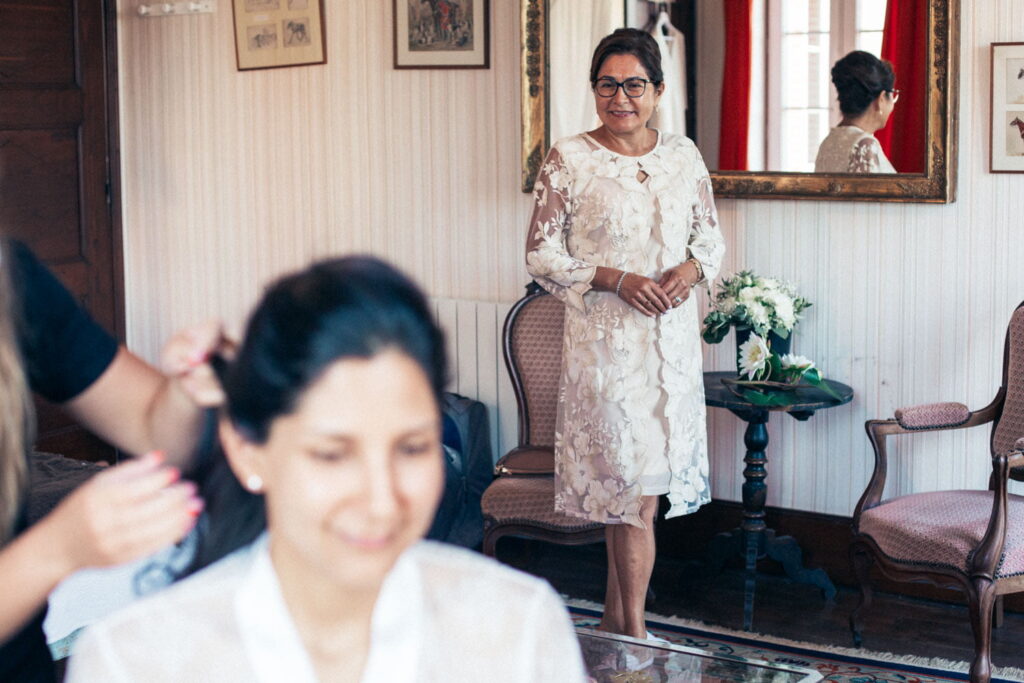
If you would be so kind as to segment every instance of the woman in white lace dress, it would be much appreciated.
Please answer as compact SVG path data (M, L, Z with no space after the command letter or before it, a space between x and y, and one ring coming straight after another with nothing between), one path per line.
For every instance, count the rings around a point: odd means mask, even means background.
M591 78L600 128L557 141L543 164L534 191L535 206L529 228L526 259L529 272L539 284L566 303L565 339L556 435L556 507L568 514L604 523L610 565L602 629L644 638L643 604L655 557L653 526L659 495L669 495L669 517L691 513L710 500L698 312L690 288L716 277L724 251L708 173L699 153L691 140L645 127L664 89L659 50L649 34L621 28L601 41L592 59Z
M837 90L840 109L844 117L820 144L815 163L815 172L828 173L897 173L873 134L886 125L899 96L899 90L894 88L895 75L890 64L865 51L854 51L837 61L832 70L832 80Z

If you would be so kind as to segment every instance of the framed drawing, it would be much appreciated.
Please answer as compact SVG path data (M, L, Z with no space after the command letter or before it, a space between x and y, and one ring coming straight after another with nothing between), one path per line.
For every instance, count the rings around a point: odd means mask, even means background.
M1024 43L992 43L991 48L991 91L990 172L1024 172Z
M451 68L489 68L489 0L393 0L394 16L394 69Z
M323 17L323 0L232 0L233 5L237 64L239 70L245 70L326 63Z

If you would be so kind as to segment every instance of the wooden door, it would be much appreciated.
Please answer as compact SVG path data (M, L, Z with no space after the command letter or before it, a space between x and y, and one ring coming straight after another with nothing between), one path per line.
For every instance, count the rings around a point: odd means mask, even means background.
M116 70L113 9L103 0L0 0L0 231L26 242L107 329L123 337L123 283L119 228L115 223L116 155ZM65 413L51 406L39 405L38 449L92 459L108 457L113 452L84 433Z

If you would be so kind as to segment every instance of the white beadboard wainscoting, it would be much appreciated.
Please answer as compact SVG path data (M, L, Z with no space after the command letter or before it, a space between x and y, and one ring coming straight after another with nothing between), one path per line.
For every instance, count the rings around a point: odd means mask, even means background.
M219 2L215 14L140 19L134 0L119 0L118 32L123 234L128 344L151 361L173 330L207 317L221 317L235 330L268 280L315 257L348 252L371 252L397 263L438 299L472 300L507 307L520 296L527 280L522 253L531 200L519 191L519 13L517 0L491 0L491 69L481 70L393 70L390 0L325 0L326 65L237 72L230 2ZM826 375L855 387L855 401L800 423L778 414L769 423L767 501L774 506L849 516L867 480L873 461L862 423L908 404L958 400L975 409L988 403L999 380L1003 334L1010 312L1024 297L1024 176L988 173L990 42L1024 40L1024 2L1017 0L962 1L958 201L948 205L837 202L720 200L719 207L728 249L725 273L745 267L793 281L814 304L797 331L795 350L816 360ZM900 437L887 491L901 493L944 487L984 488L988 476L987 429ZM739 501L743 464L742 423L724 410L709 410L714 495ZM500 385L504 373L478 370L474 379L465 349L496 346L499 327L455 316L455 388L485 394ZM499 398L483 397L497 409L496 452L514 435L514 418ZM723 370L732 364L732 337L707 352L706 368Z
M512 305L468 300L436 299L432 301L438 322L445 334L448 355L449 375L449 390L479 400L487 406L491 436L492 457L495 461L518 444L518 408L512 384L504 362L502 338L503 323Z

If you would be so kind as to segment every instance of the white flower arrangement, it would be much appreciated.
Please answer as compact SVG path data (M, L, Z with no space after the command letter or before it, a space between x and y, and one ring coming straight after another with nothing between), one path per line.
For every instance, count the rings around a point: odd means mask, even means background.
M833 398L840 400L839 396L827 383L813 361L803 356L792 354L779 355L772 352L767 342L763 337L752 333L739 349L740 376L746 379L732 382L742 387L740 394L753 404L765 406L785 405L790 401L781 390L792 389L802 384L817 387Z
M750 271L741 271L721 281L711 303L712 310L705 318L702 336L707 343L719 343L726 335L730 327L749 328L758 336L766 338L770 331L783 339L787 338L804 310L812 304L797 294L793 286L774 278L763 278Z

